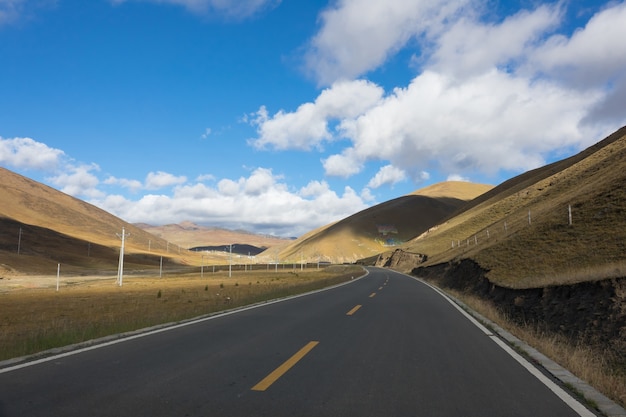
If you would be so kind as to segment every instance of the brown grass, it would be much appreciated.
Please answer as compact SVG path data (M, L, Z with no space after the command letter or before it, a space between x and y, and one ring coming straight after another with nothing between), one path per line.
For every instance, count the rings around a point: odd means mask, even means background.
M518 288L531 288L549 283L554 285L614 277L616 267L620 271L626 256L626 128L606 140L575 157L520 176L497 187L470 204L470 208L405 245L404 250L428 255L428 265L464 258L471 258L489 272L489 280L500 285ZM569 224L568 209L571 205L572 225Z
M563 338L557 335L547 333L531 326L519 326L510 321L492 304L482 298L452 290L444 290L466 304L474 310L541 352L548 357L622 406L626 406L626 369L623 364L618 363L613 354L607 351L599 351L581 343L573 345Z
M236 272L229 279L228 272L205 273L203 279L196 273L167 278L125 277L123 287L116 286L113 279L83 280L76 278L64 282L59 291L55 291L55 277L48 277L49 284L47 288L14 290L0 294L0 360L26 355L53 348L169 322L175 322L232 308L309 291L349 280L364 273L362 268L353 266L332 266L322 269L263 271Z

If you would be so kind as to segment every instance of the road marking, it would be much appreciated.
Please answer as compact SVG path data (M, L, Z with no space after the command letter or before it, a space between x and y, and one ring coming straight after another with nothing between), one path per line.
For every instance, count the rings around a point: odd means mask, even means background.
M370 294L369 298L374 298L372 297L376 296L376 292L375 292L371 294Z
M382 285L380 288L379 286L379 290L382 290L383 289Z
M352 315L359 309L363 306L361 305L357 305L348 312L345 314L350 316Z
M311 341L290 358L272 372L262 380L253 387L252 386L251 390L256 391L264 391L268 388L291 368L307 354L320 342L316 341Z

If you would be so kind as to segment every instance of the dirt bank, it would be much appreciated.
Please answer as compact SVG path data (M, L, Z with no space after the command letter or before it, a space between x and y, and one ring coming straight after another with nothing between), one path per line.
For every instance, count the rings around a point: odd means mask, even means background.
M514 289L502 287L491 283L486 277L486 271L473 261L467 259L462 261L428 267L419 267L412 270L413 275L432 281L440 286L474 294L490 301L513 321L519 324L531 324L542 330L563 335L573 343L582 343L615 353L621 363L626 364L626 278L610 279L566 285L526 289Z

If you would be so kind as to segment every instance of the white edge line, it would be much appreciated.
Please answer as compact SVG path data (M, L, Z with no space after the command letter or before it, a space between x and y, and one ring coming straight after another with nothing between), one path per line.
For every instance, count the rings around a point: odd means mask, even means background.
M271 300L212 314L209 316L195 319L172 325L164 325L160 328L143 332L138 334L123 336L114 340L95 344L90 346L84 347L42 358L24 362L16 365L0 368L0 374L6 373L28 367L74 355L93 350L164 332L203 322L246 311L278 303L334 289L354 282L369 275L369 271L364 267L365 273L361 276L342 283L312 291L287 297ZM39 355L46 353L40 352Z
M463 309L442 291L436 287L425 281L409 275L406 275L428 286L437 292L443 297L459 311L471 322L487 335L499 346L512 357L541 382L545 385L558 397L577 413L580 417L596 417L596 415L590 411L567 392L541 372L535 367L498 337L494 337L492 332L479 322L473 316Z

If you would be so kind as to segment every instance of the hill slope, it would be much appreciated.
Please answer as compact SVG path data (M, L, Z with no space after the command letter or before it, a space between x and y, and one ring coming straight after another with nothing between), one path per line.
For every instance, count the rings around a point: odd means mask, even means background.
M407 195L376 205L335 223L324 226L305 235L283 248L277 247L265 252L264 255L282 260L297 262L304 260L315 262L319 260L336 263L353 262L359 259L376 255L390 247L394 247L415 237L455 212L469 200L492 188L492 186L462 182L447 182L434 185Z
M167 242L140 229L94 206L49 187L0 167L0 272L6 274L11 272L55 274L57 263L63 263L64 271L103 270L116 270L121 241L117 234L121 234L123 227L129 236L126 240L125 251L129 268L134 263L138 265L154 265L157 261L157 254L168 255Z
M507 181L471 202L464 211L431 231L403 245L403 250L426 254L430 265L465 258L472 259L489 272L488 277L493 283L520 288L567 283L624 275L626 244L626 126L578 155L526 173ZM572 224L569 224L569 210L571 206Z

